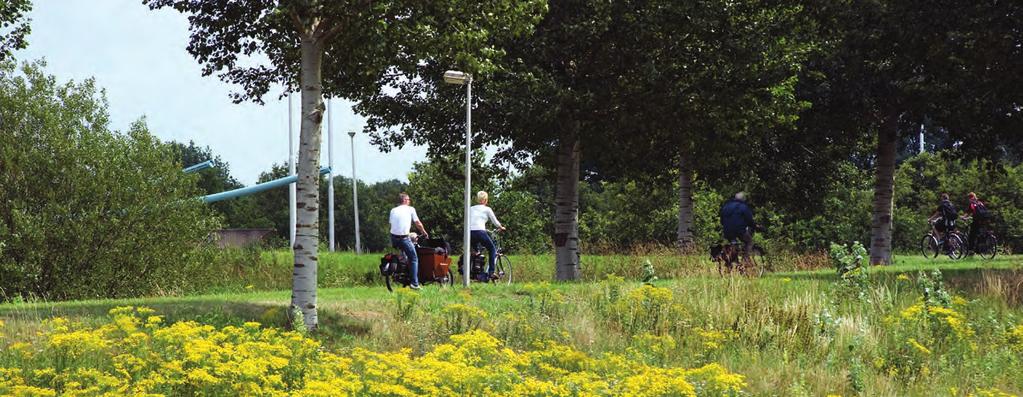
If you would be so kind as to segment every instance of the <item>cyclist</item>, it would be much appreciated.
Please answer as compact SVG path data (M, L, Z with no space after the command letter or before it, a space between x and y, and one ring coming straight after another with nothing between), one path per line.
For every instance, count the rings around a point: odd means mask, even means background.
M747 203L744 192L737 192L734 197L723 204L719 212L720 220L723 230L724 238L729 242L737 239L743 242L744 255L748 257L751 252L753 241L752 233L756 226L753 217L753 211Z
M493 276L495 271L496 255L496 247L489 235L486 228L488 220L496 226L501 231L507 230L497 219L492 209L488 206L489 196L486 191L479 191L476 196L478 205L470 207L470 241L472 246L476 246L481 243L489 252L488 263L488 267L485 274L479 274L479 281L489 281Z
M428 234L416 213L415 208L410 205L411 201L407 193L401 192L398 197L398 206L392 208L389 215L390 231L390 235L392 246L401 250L405 255L408 262L411 279L410 288L414 290L420 289L418 274L418 258L414 244L410 236L411 225L414 224L420 232L420 236L425 239L428 238Z
M990 213L983 202L979 200L974 192L970 192L967 197L969 202L966 212L962 217L963 220L972 220L968 236L968 246L973 250L976 245L977 236L981 228L987 228L991 217Z
M939 205L932 215L927 220L933 224L934 229L939 241L944 241L947 233L956 230L956 221L958 217L958 212L954 204L950 201L948 193L942 193Z

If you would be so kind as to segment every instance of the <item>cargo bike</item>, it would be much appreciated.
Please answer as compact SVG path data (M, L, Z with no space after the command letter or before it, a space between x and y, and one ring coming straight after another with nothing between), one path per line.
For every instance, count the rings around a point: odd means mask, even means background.
M453 278L451 271L450 245L443 238L429 239L422 239L414 238L413 240L418 258L418 276L420 285L435 283L448 286L453 285ZM411 285L411 273L408 261L404 254L399 250L395 253L387 253L381 258L380 269L381 274L384 278L387 289L392 292L396 286L407 287Z

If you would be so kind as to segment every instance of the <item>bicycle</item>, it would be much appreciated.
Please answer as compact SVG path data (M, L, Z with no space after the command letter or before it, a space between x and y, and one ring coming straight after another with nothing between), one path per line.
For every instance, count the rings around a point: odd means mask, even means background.
M764 258L764 250L759 246L755 244L751 247L750 254L746 255L742 254L744 250L743 242L737 239L733 239L727 244L720 244L711 247L711 259L716 262L719 275L724 276L726 272L730 274L734 268L742 275L751 276L751 275L762 276L765 272L774 271Z
M413 240L419 261L419 284L437 283L443 286L453 286L453 276L450 271L451 260L448 255L449 247L443 239L430 239L423 241ZM381 258L380 269L381 274L384 278L387 289L393 292L393 284L399 284L403 287L409 287L411 283L410 267L407 258L399 249L397 253L387 253Z
M998 243L998 239L990 227L985 227L979 231L976 237L975 246L971 246L967 242L967 250L971 253L977 253L982 259L989 260L993 259L997 255ZM972 233L972 228L976 226L976 222L972 222L972 218L962 218L965 220L971 220L970 228Z
M504 252L496 238L497 231L487 230L488 233L495 246L495 270L493 275L487 280L480 280L486 282L511 284L512 280L512 265L510 260ZM475 280L479 280L482 275L486 274L488 264L485 249L479 244L475 244L470 255L471 264L470 269L470 279ZM464 278L463 258L459 258L458 267L458 275Z
M921 243L921 250L924 257L928 259L935 259L942 252L951 259L956 260L961 259L964 255L965 240L957 230L953 229L945 232L945 238L939 240L937 237L937 231L935 225L936 221L929 221L932 230L923 236Z

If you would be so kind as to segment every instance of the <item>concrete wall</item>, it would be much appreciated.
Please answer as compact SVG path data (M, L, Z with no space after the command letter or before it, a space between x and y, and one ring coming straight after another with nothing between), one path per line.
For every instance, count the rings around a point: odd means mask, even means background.
M262 242L268 236L274 232L274 229L222 229L214 232L218 246L222 248L231 247L243 247Z

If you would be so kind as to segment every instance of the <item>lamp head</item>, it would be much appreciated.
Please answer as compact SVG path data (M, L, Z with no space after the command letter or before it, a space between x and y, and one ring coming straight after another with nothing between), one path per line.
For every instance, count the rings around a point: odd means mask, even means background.
M463 85L468 82L471 82L472 79L470 75L464 72L452 70L449 70L444 73L443 78L446 83L451 84Z

